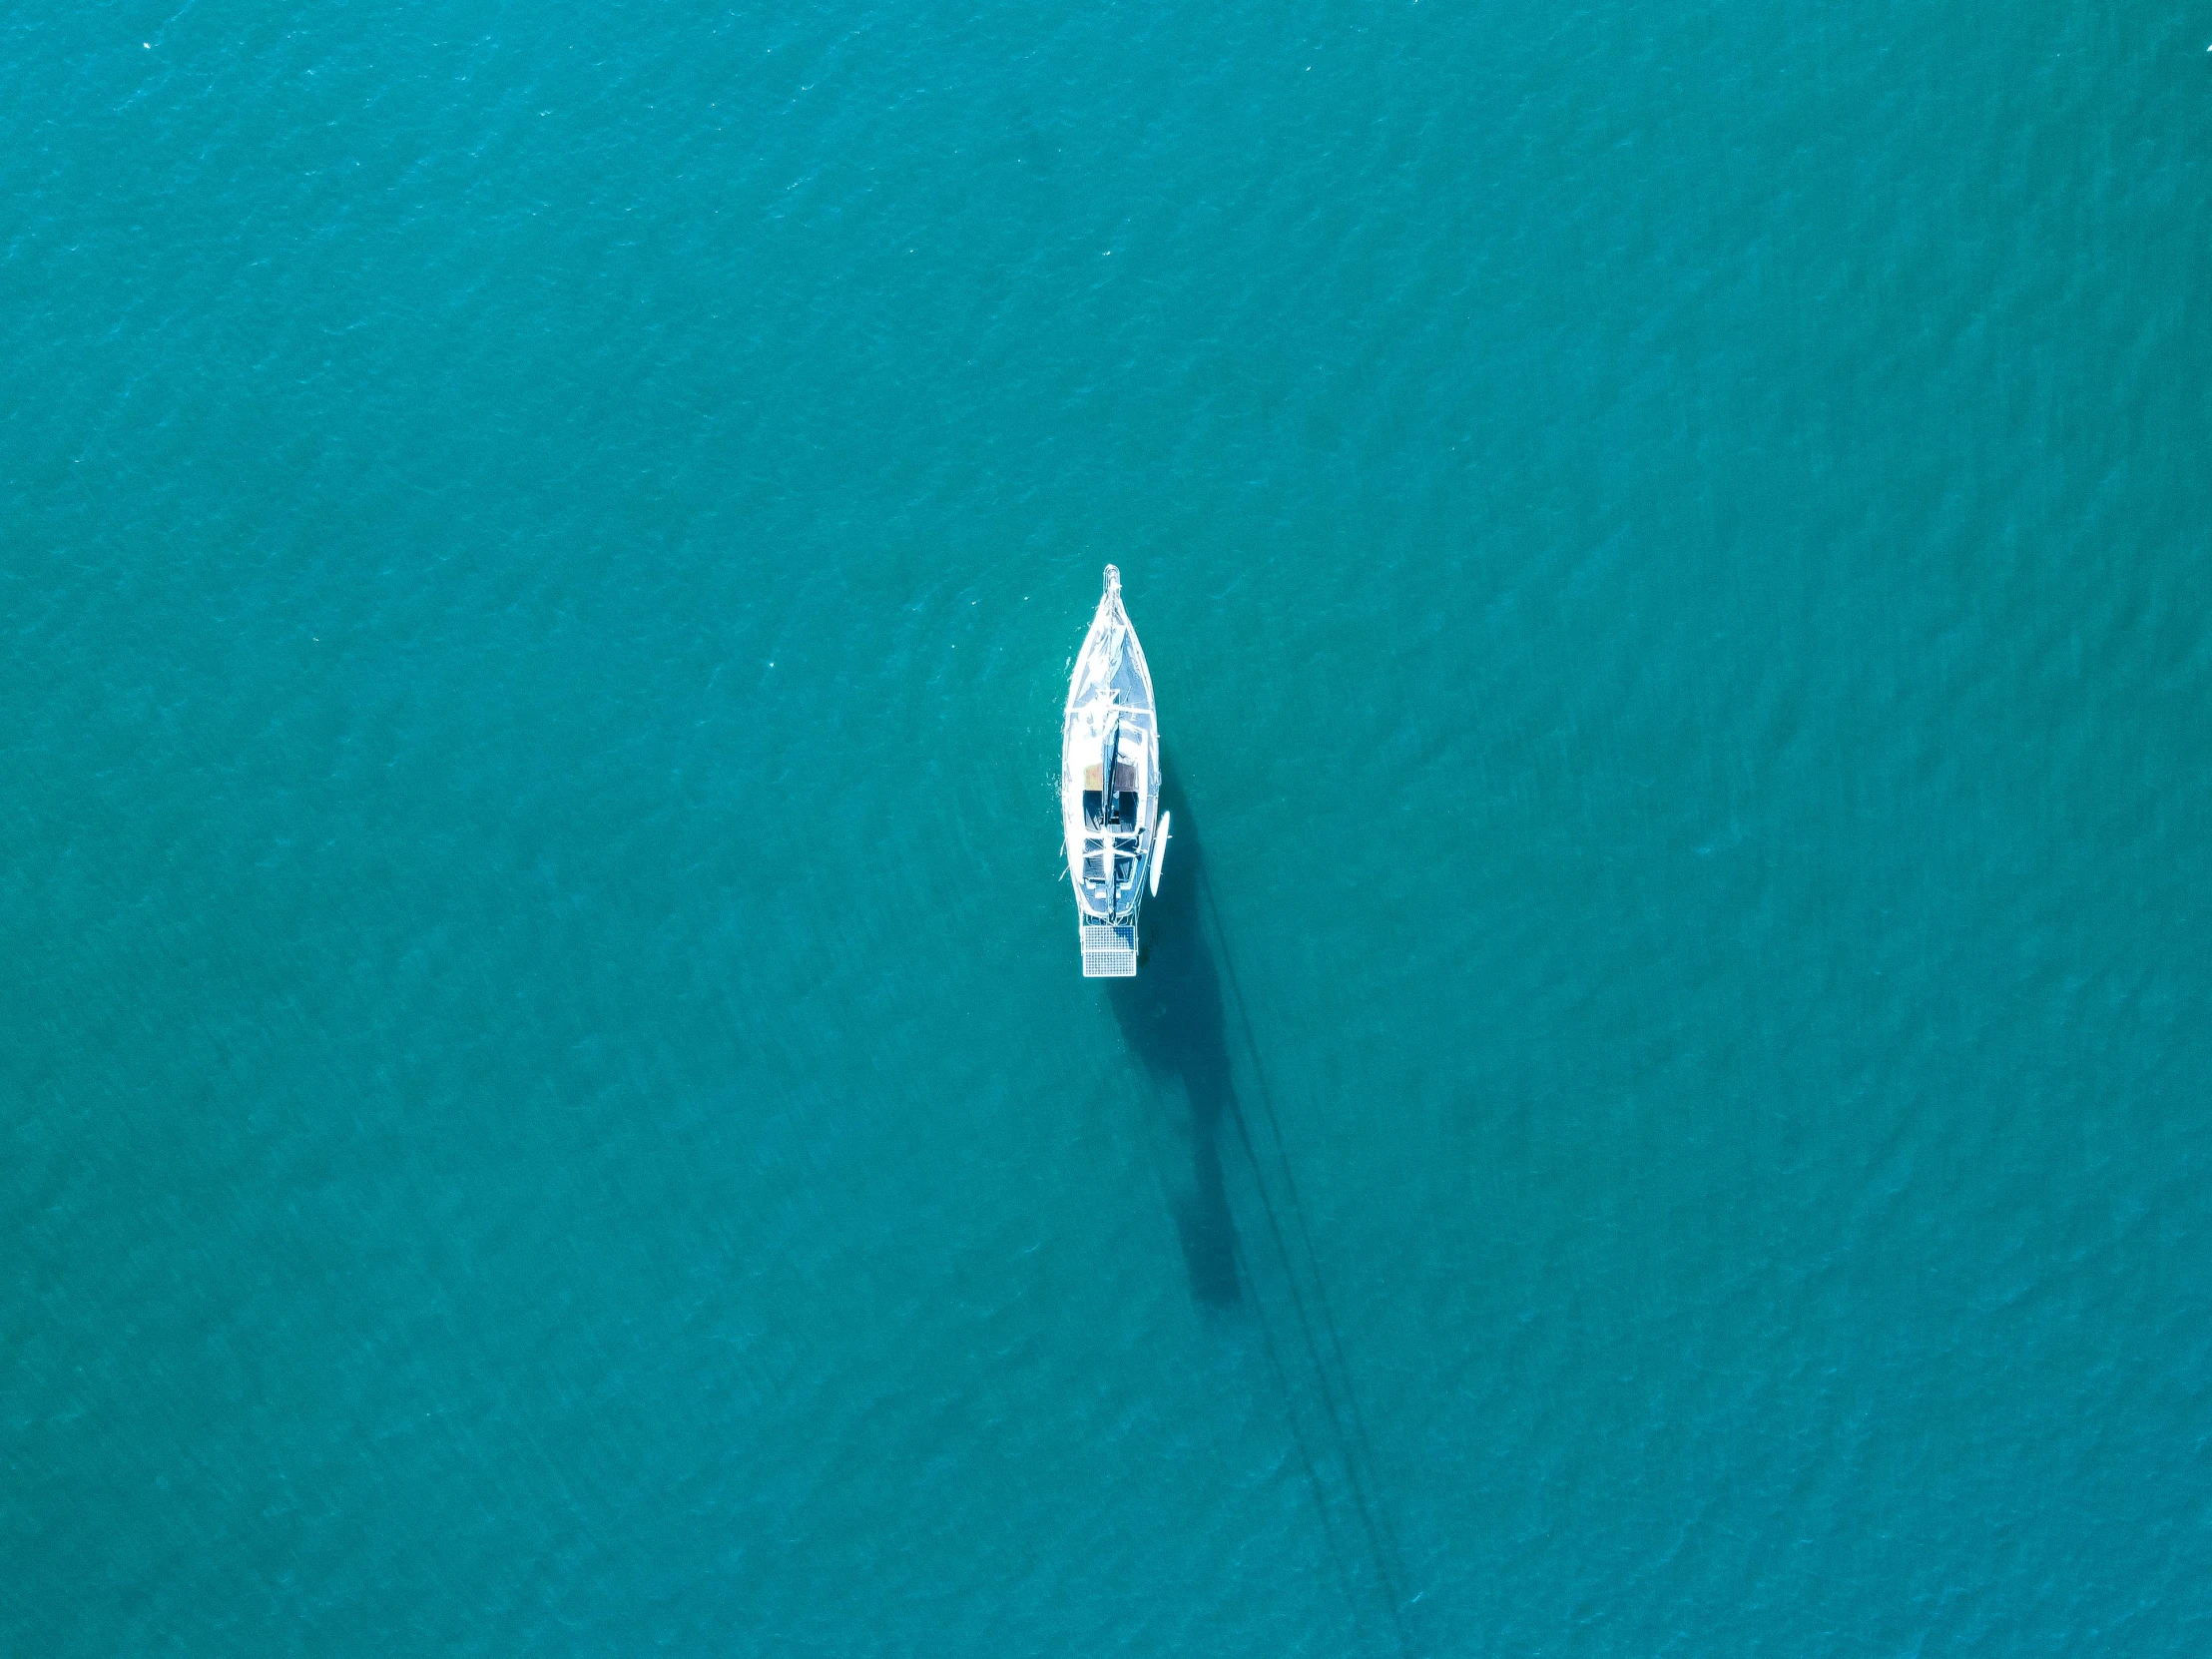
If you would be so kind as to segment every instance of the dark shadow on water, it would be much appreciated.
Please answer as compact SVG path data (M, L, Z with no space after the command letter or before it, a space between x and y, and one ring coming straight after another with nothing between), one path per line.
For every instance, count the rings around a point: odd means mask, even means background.
M1204 1307L1250 1319L1282 1395L1297 1456L1316 1503L1326 1546L1364 1645L1410 1656L1402 1562L1376 1482L1372 1449L1352 1385L1352 1372L1321 1276L1318 1255L1221 914L1210 887L1196 818L1170 772L1163 780L1162 805L1173 815L1160 891L1144 903L1139 974L1109 983L1107 993L1125 1039L1153 1082L1147 1109L1163 1113L1188 1146L1191 1183L1170 1201L1193 1296ZM1249 1062L1250 1103L1240 1101L1230 1054L1233 1034ZM1250 1238L1240 1238L1231 1195L1232 1174Z
M1143 954L1137 978L1110 982L1108 997L1130 1048L1144 1064L1162 1109L1176 1115L1191 1159L1191 1189L1171 1203L1193 1295L1201 1304L1219 1309L1236 1305L1244 1295L1237 1236L1224 1176L1221 1141L1237 1110L1219 979L1207 941L1201 933L1198 900L1204 857L1196 825L1169 776L1163 783L1163 804L1172 817L1159 893L1145 901L1142 926Z

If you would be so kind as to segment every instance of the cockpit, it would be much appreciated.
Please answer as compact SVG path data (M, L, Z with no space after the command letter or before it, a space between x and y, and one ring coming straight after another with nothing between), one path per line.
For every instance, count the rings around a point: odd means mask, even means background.
M1085 768L1082 804L1086 828L1094 829L1110 826L1132 830L1137 829L1140 799L1137 767L1124 761L1114 766L1113 773L1113 791L1110 799L1102 789L1102 764Z

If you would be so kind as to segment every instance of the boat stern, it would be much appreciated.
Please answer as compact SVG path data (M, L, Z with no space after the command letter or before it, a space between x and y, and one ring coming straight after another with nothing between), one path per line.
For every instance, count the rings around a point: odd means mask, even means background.
M1123 923L1094 921L1086 917L1079 922L1082 969L1083 977L1134 977L1137 972L1137 927L1134 921Z

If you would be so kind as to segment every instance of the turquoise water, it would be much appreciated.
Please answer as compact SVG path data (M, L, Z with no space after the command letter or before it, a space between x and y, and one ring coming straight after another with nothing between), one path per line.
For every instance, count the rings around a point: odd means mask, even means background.
M9 94L0 104L0 1650L10 1654L2198 1655L2212 1638L2212 1199L2207 1154L2212 376L2212 27L2151 6L1324 6L270 7L0 9ZM1111 559L1155 667L1180 828L1133 986L1080 981L1052 788L1064 675Z

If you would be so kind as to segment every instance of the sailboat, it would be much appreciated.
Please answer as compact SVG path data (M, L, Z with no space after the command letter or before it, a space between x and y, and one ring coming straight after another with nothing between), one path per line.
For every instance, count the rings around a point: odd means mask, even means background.
M1123 608L1119 569L1109 564L1104 570L1104 591L1073 668L1063 726L1061 800L1066 853L1077 906L1082 970L1084 977L1129 977L1137 973L1139 905L1148 890L1156 892L1171 820L1159 812L1161 772L1158 724L1151 679L1142 648Z

